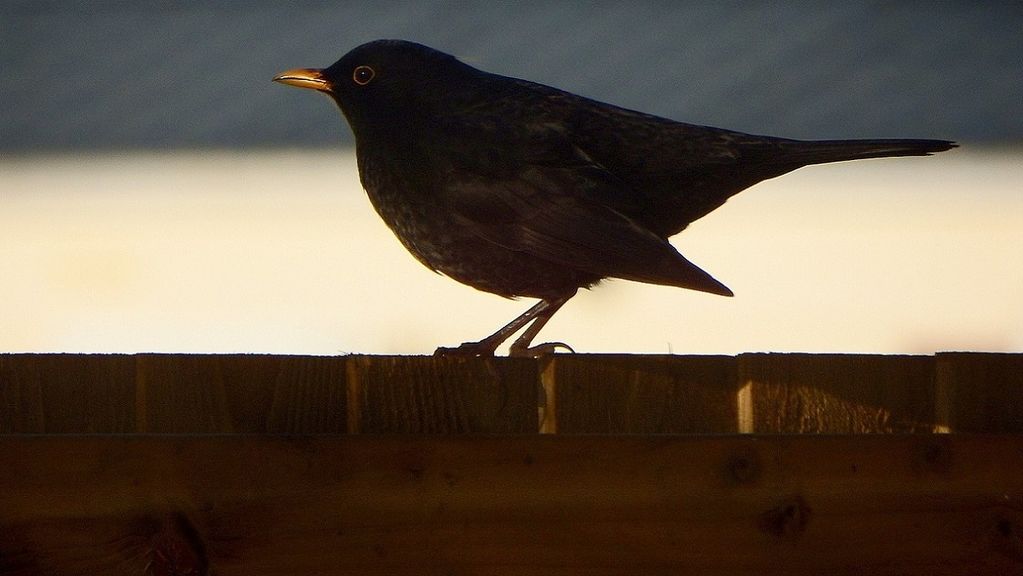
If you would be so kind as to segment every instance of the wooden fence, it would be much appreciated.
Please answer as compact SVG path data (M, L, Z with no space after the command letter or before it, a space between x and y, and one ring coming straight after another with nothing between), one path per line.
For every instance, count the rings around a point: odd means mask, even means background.
M362 356L328 357L233 355L0 355L0 575L101 574L565 574L1023 574L1023 354L950 353L931 356L796 355L682 356L560 355L540 360Z

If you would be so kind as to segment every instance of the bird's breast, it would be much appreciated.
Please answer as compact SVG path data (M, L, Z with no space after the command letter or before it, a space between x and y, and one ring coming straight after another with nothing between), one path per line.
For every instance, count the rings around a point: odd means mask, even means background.
M486 240L463 219L459 219L436 198L434 187L439 185L424 166L407 165L398 167L392 162L375 162L372 158L360 157L360 177L373 207L399 240L412 255L427 267L475 288L504 296L555 297L594 283L599 277L498 245Z

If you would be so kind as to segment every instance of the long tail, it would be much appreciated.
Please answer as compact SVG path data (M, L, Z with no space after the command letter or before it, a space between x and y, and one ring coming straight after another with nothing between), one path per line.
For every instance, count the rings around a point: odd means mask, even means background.
M872 140L830 140L810 141L788 140L780 143L779 147L782 152L779 159L784 163L790 162L805 165L871 158L910 156L924 156L950 149L957 146L955 142L943 140L909 139L874 139Z

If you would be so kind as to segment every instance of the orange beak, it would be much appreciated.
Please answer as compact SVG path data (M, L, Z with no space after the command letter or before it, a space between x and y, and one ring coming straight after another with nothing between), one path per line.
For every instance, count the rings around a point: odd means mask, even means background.
M320 69L291 69L273 78L273 81L297 87L311 89L323 92L329 92L331 88L330 83L324 78Z

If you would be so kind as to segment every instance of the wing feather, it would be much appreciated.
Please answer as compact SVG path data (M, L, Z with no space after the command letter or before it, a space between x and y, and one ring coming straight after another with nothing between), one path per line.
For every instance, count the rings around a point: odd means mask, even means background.
M603 277L615 277L643 282L670 285L730 296L730 290L678 253L670 243L618 212L592 199L593 187L606 186L607 178L595 179L596 170L533 165L525 167L514 177L497 179L461 172L458 180L446 182L444 197L446 207L460 224L490 242L546 260Z

